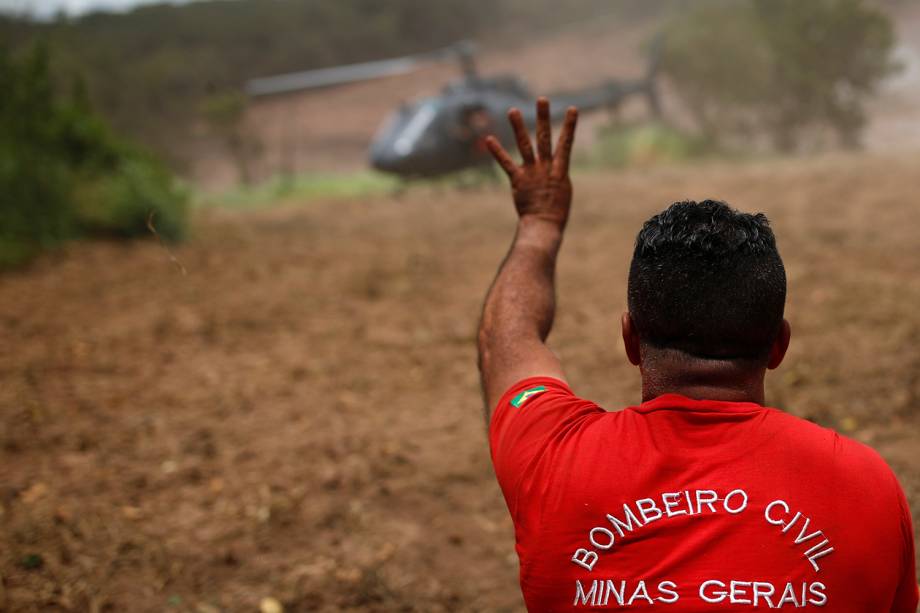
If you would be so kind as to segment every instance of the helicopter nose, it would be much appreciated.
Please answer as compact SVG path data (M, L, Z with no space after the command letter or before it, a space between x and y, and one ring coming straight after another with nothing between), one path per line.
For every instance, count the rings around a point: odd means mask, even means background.
M407 156L387 148L376 148L371 150L370 155L370 163L373 168L382 172L394 173L398 173L402 171L406 164Z
M389 156L378 153L372 152L370 156L370 163L373 168L379 171L386 172L393 172L394 160Z

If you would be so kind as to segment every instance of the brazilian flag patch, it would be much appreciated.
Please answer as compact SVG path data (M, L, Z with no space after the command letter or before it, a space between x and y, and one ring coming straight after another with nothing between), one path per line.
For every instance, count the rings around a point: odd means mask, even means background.
M537 386L524 390L512 398L511 403L515 408L519 408L528 400L532 397L536 396L546 391L546 386Z

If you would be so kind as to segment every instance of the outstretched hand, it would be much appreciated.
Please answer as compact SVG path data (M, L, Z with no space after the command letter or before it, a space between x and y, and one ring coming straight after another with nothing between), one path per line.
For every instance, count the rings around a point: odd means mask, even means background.
M564 227L568 217L572 195L572 186L568 172L578 112L574 106L568 108L554 154L552 150L549 100L541 96L536 103L537 116L536 127L537 153L535 157L530 137L525 126L520 110L511 108L508 115L522 159L522 165L517 165L494 136L487 137L486 144L493 156L509 177L515 206L520 218L533 217L557 224L560 228Z

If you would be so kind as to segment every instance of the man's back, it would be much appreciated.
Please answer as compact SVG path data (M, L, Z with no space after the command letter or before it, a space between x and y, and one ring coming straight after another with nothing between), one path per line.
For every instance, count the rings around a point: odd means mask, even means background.
M910 513L897 481L882 460L868 448L765 406L765 375L781 365L790 343L791 325L784 317L787 282L773 231L765 214L742 213L717 200L680 201L648 219L637 234L626 290L628 310L620 317L626 358L641 371L643 405L610 414L571 393L559 358L546 344L555 316L555 268L573 197L568 170L578 110L568 108L554 153L548 100L537 101L535 153L519 109L508 111L522 163L517 164L494 137L487 137L488 148L509 177L518 223L512 244L487 295L478 334L479 363L487 415L495 407L489 430L493 463L515 525L523 591L529 610L554 611L593 607L714 611L728 607L787 608L825 607L829 611L914 613L917 601Z
M515 521L522 586L530 610L559 610L600 607L666 608L677 611L710 611L728 607L794 608L823 606L837 612L915 611L916 589L909 511L900 488L886 463L870 448L783 412L753 403L697 401L669 394L638 406L611 413L573 395L563 382L550 378L527 379L512 388L498 404L491 425L492 452L498 478Z

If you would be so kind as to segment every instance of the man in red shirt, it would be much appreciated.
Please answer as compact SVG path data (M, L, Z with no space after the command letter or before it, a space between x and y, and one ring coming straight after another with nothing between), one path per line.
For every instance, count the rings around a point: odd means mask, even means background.
M480 367L485 398L491 413L489 433L494 468L514 522L522 591L530 611L628 608L676 611L819 608L837 612L915 612L918 600L911 518L904 494L887 464L871 449L828 430L764 405L764 375L781 363L790 339L790 326L783 318L786 284L784 269L766 216L740 213L719 202L679 202L647 221L638 235L629 277L628 310L621 319L628 359L642 371L642 404L611 413L571 392L557 357L544 345L554 318L554 270L572 195L568 169L577 113L569 109L553 156L548 102L537 102L536 156L518 110L509 112L523 163L517 165L492 136L487 146L509 176L519 220L514 241L486 298L479 335Z

